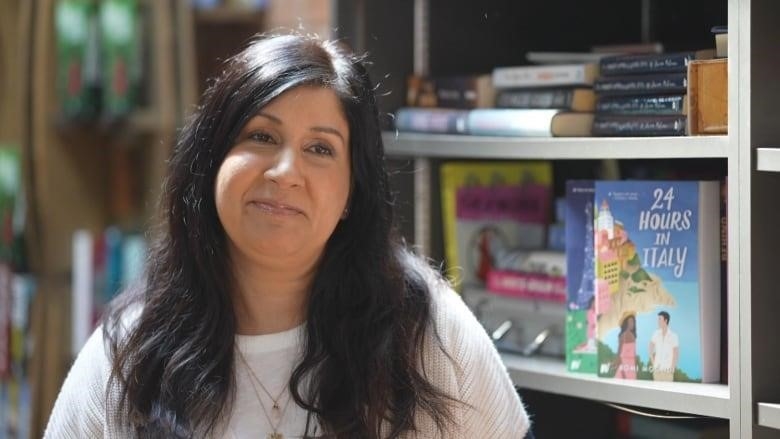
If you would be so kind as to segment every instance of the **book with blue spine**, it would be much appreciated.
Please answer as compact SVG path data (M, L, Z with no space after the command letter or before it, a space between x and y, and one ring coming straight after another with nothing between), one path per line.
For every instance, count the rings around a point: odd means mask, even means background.
M596 321L594 293L594 248L593 244L594 200L594 180L570 180L566 182L565 235L566 259L566 286L567 294L565 354L568 371L596 374L597 368Z
M593 87L595 93L600 96L629 95L649 95L672 94L683 94L687 93L688 82L687 73L666 73L662 74L631 75L623 76L605 76L601 77L594 82Z
M696 52L692 51L671 53L645 54L633 54L619 55L602 58L599 62L601 74L605 76L637 74L686 72L688 65L691 60L713 58L713 51L705 50Z
M663 115L623 115L597 114L593 120L592 135L595 136L684 136L687 132L687 116Z
M608 97L599 99L595 106L596 112L601 115L605 114L626 115L687 115L688 108L686 95L649 95L645 96L626 96Z
M599 376L663 381L714 382L719 380L720 318L720 206L719 181L597 181L595 187L596 215L594 237L596 260L595 292L597 321Z

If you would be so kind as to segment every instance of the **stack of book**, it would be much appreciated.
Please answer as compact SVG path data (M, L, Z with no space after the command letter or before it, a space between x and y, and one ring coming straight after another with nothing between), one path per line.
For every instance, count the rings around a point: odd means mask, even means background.
M478 75L425 79L417 77L410 78L407 96L407 105L396 112L396 128L400 131L498 136L537 137L590 137L595 101L592 85L598 74L598 63L581 63L579 64L500 67L494 69L491 75Z
M603 58L600 62L601 77L594 82L594 89L598 97L593 128L593 136L680 136L686 134L688 103L687 97L688 83L687 72L689 62L695 59L711 58L713 54L712 49L695 52L625 55Z

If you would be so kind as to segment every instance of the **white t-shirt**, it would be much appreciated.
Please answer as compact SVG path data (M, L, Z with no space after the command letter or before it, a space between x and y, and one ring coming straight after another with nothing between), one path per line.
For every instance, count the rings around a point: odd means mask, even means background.
M654 369L663 372L675 372L672 368L673 362L674 349L679 347L678 336L671 329L667 327L666 335L663 335L661 329L657 329L654 333L651 339L651 343L653 343L655 355L653 363Z
M270 421L285 438L302 438L307 419L307 411L298 406L292 398L288 389L289 378L301 355L300 348L304 325L279 333L255 336L236 335L236 344L256 376L268 392L275 398L279 395L279 410L273 410L273 401L254 380L243 361L238 356L235 363L236 373L236 402L225 432L226 438L239 439L257 437L265 437L273 431ZM309 428L310 436L320 431L315 417L311 416ZM262 406L258 399L262 397Z
M422 358L425 364L425 375L434 387L464 403L453 407L453 420L445 434L440 434L433 420L421 411L415 414L418 432L405 434L403 438L428 439L436 438L457 439L485 438L498 439L523 438L530 425L527 413L490 338L460 297L442 280L430 279L433 323L441 340L441 349L428 330ZM114 421L122 397L118 386L106 389L111 367L102 335L102 328L98 328L81 351L62 386L43 438L80 438L101 439L128 438L127 432ZM262 382L273 395L289 378L300 347L302 330L300 326L281 333L251 337L237 336L237 344ZM249 376L237 357L236 366L237 399L220 437L235 439L266 437L269 425L249 382ZM291 402L279 428L284 437L300 437L305 428L306 412ZM283 404L289 396L282 396Z

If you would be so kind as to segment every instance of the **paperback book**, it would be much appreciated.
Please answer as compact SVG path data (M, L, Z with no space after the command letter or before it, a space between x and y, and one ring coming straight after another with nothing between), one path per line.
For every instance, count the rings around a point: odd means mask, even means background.
M596 318L594 291L594 236L593 232L594 212L594 180L571 180L566 182L565 237L567 274L566 281L567 299L566 322L566 340L565 353L568 371L596 374L597 368Z
M552 177L552 165L548 162L449 162L441 166L441 192L445 255L448 275L458 288L464 285L484 285L488 274L505 255L516 249L541 249L545 242L545 227L549 223Z
M597 209L594 234L595 258L595 287L598 347L598 376L662 381L713 382L719 380L720 318L720 190L718 181L597 181L595 185L595 202Z

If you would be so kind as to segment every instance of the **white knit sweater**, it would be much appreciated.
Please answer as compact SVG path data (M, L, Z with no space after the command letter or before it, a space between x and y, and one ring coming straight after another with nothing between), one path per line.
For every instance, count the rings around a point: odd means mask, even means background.
M433 318L444 348L450 354L451 360L428 340L424 357L425 371L429 380L441 390L465 403L455 407L453 423L444 437L469 439L478 438L523 438L529 427L529 419L496 350L482 327L458 295L442 282L432 282ZM105 393L110 366L99 327L81 351L65 380L50 417L44 437L54 439L77 438L118 438L129 437L112 421L118 402L118 389ZM242 377L247 377L246 370L241 370L241 361L236 361L239 386L235 405L220 437L241 439L255 424L260 431L255 431L252 437L265 437L268 426L255 397L247 396L248 387L240 384ZM409 437L426 438L442 437L432 420L419 413L416 421L420 431ZM283 356L289 364L274 368L276 376L258 376L264 382L280 381L287 378L295 356ZM268 370L267 365L258 364L258 356L246 355L246 339L238 343L254 371ZM293 403L285 416L287 429L291 420L302 419L301 409ZM272 334L269 343L278 343L282 334ZM257 346L266 343L261 338L250 342ZM286 437L294 437L299 435L284 432ZM303 432L303 425L298 425L298 431Z

